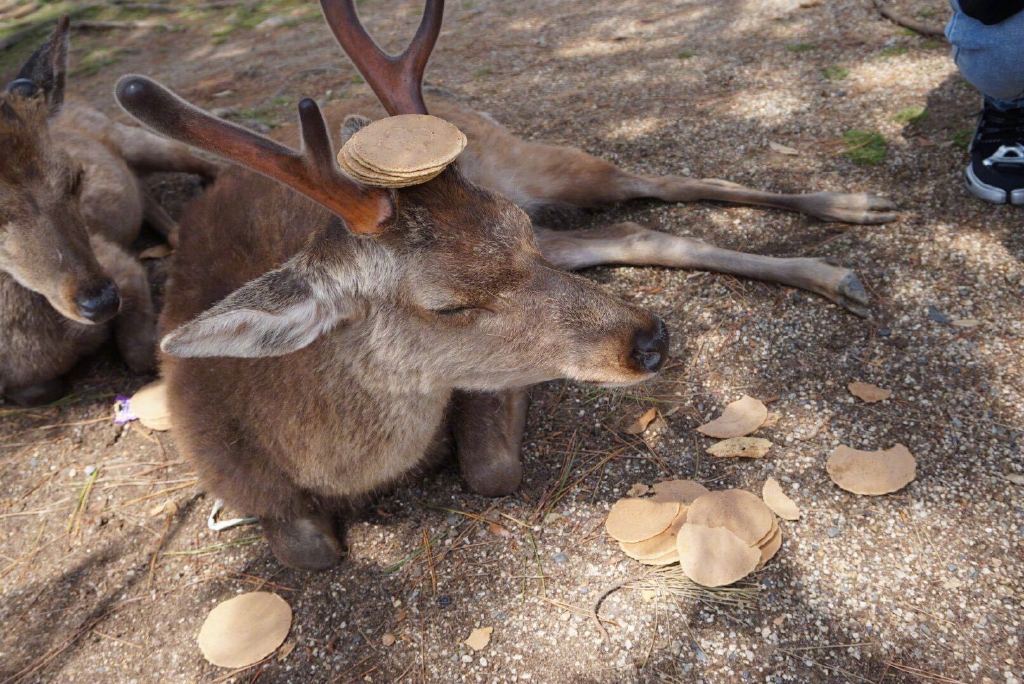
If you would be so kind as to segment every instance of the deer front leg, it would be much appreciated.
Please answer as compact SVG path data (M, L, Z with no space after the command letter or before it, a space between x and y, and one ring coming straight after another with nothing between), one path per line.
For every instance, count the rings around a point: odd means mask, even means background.
M152 372L155 364L156 338L156 321L148 281L144 270L139 262L113 244L101 238L94 238L92 242L97 259L105 271L117 284L121 299L121 310L113 321L116 341L122 358L132 371L138 373Z
M471 490L483 496L503 496L513 493L521 483L522 475L520 452L528 405L527 389L515 389L498 392L478 392L456 391L452 400L451 426L461 473Z
M625 222L595 229L559 231L536 228L539 245L546 258L559 267L572 270L607 264L661 266L721 272L791 286L818 293L861 317L867 315L868 296L858 277L850 270L817 258L796 257L784 258L756 255L719 248L697 240L651 230L632 222Z

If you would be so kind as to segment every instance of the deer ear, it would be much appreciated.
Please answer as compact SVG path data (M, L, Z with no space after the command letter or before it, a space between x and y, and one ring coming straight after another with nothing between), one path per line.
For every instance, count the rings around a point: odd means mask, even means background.
M58 22L51 39L32 54L11 83L7 85L6 91L26 97L32 97L41 93L46 100L51 116L57 114L63 105L68 61L69 39L69 19L63 16Z
M356 114L346 116L343 122L340 131L340 139L342 146L358 131L371 123L370 119L364 116Z
M294 260L280 269L269 272L239 288L196 318L173 331L163 338L160 349L174 357L220 357L253 358L280 356L300 350L339 324L358 318L362 311L353 296L340 291L338 284L323 274L299 267Z

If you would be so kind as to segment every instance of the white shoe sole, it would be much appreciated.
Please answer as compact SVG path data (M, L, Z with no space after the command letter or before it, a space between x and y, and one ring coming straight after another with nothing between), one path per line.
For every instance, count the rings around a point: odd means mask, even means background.
M985 183L978 178L974 172L970 163L966 168L965 175L967 187L971 193L980 199L993 204L1006 204L1008 200L1007 193L1005 190ZM1019 188L1009 193L1009 203L1016 206L1024 206L1024 188Z

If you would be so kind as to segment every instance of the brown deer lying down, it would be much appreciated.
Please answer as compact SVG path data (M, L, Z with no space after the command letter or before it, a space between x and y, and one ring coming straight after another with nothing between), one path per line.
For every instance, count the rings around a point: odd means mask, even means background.
M864 305L864 292L852 272L812 259L777 259L740 254L625 224L592 231L552 232L535 228L517 204L530 209L553 203L585 205L650 195L672 201L705 198L765 203L848 220L888 220L888 203L864 195L773 196L718 182L634 176L575 150L519 142L488 118L444 101L430 102L435 113L455 121L472 141L458 162L424 185L393 191L357 185L337 168L326 124L313 100L300 102L301 153L205 114L145 77L128 76L118 84L117 98L130 113L162 133L210 151L275 180L240 171L226 173L187 211L162 320L164 367L178 439L212 490L240 509L260 516L272 551L285 564L308 569L329 567L342 557L342 512L369 493L410 473L431 454L454 448L470 487L486 495L509 494L520 482L519 450L526 408L524 386L559 377L615 385L648 379L664 364L669 334L658 317L616 299L567 270L600 263L655 264L721 270L808 288L849 306ZM351 0L321 0L329 26L390 114L427 112L419 83L440 27L444 2L428 0L424 18L409 48L397 59L381 53L358 21ZM348 118L341 135L350 135L367 120Z
M144 269L123 249L136 238L144 218L172 237L173 222L147 196L135 172L163 169L210 174L216 166L195 156L189 149L139 128L119 125L95 110L74 102L64 103L69 26L63 19L49 42L39 48L0 95L0 396L21 404L46 403L63 394L63 377L81 356L91 353L109 337L111 325L124 360L134 371L150 370L154 363L156 324Z

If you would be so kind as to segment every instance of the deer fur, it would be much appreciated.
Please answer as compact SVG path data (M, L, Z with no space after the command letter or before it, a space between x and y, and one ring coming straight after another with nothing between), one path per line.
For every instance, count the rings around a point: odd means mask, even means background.
M39 48L0 96L0 294L0 396L25 405L50 401L63 394L63 377L83 355L91 354L113 333L126 364L137 373L151 370L155 359L155 319L146 276L140 264L125 249L136 238L145 217L172 239L173 222L147 197L137 172L159 168L211 174L216 167L185 148L136 127L119 125L79 101L65 101L64 90L68 45L68 23L60 22L51 40ZM103 293L108 311L82 310L81 301L89 302L91 293Z
M610 296L593 283L565 271L602 263L648 263L714 269L805 287L855 310L867 304L863 289L853 272L815 259L776 259L734 252L625 223L587 231L552 231L533 225L526 212L553 206L591 206L646 196L672 201L710 199L778 206L842 221L879 222L891 219L891 203L871 196L838 194L772 195L717 181L636 176L581 151L521 141L491 119L442 96L428 99L431 112L457 124L471 141L460 159L432 182L396 191L375 191L338 177L326 131L342 129L342 141L369 120L342 114L377 110L363 100L330 107L327 126L312 101L300 103L302 152L296 152L221 121L191 106L146 78L123 78L117 90L122 107L152 127L281 181L231 169L187 209L161 321L162 361L177 438L210 489L236 507L259 516L272 550L284 564L311 569L329 567L342 557L345 512L370 493L414 472L434 455L453 450L472 490L489 495L509 494L520 482L519 450L526 413L526 386L558 377L615 385L643 381L662 367L669 336L656 316ZM412 46L398 58L382 54L358 23L352 0L321 0L329 25L389 114L427 112L418 84L440 23L441 1L430 0ZM349 199L339 204L312 186L318 177Z

